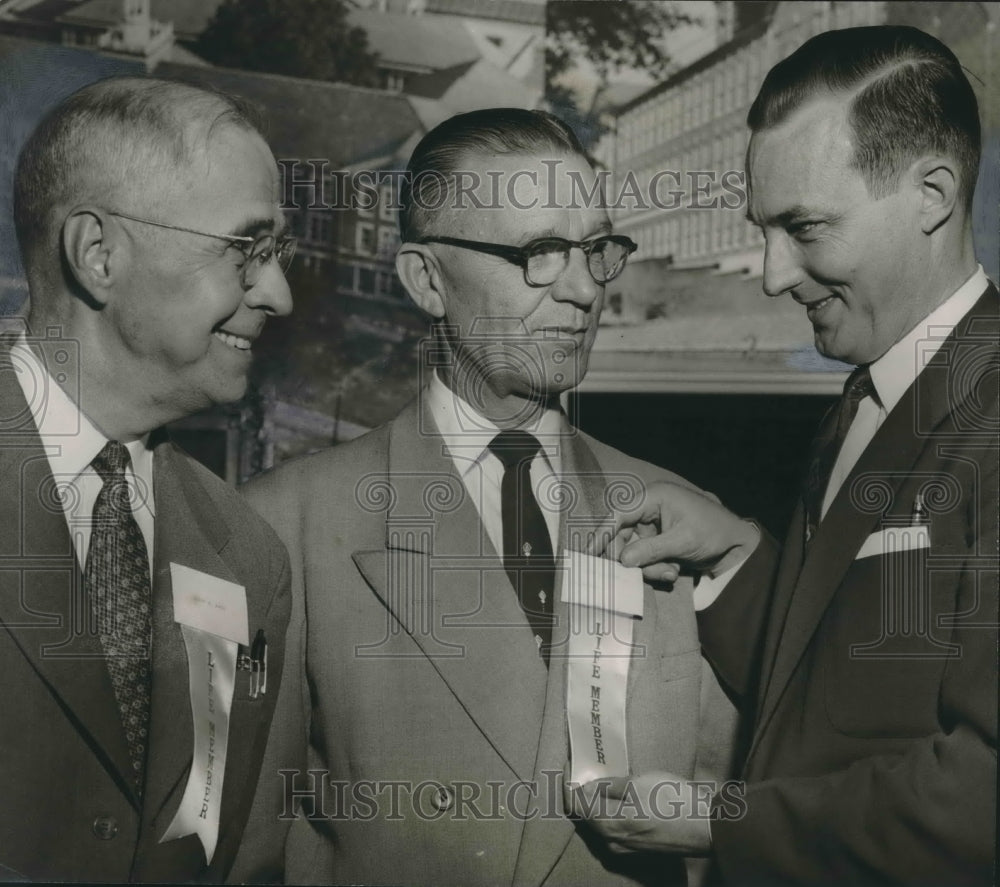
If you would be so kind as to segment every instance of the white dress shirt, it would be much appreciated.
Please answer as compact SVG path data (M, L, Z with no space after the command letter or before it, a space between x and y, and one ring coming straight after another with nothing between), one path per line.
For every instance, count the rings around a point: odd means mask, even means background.
M10 348L13 366L40 436L61 501L81 570L85 568L90 539L93 507L104 482L90 464L109 440L88 419L50 374L28 345L23 333ZM134 515L145 540L152 574L155 508L153 498L153 453L147 446L148 437L125 444L130 454L131 466L126 473Z
M503 534L501 500L501 484L504 473L503 463L488 447L500 430L495 424L481 415L466 401L455 393L434 373L425 393L426 403L443 439L443 444L477 509L486 532L496 551L503 555ZM532 425L518 429L536 436L542 447L531 463L530 472L532 488L545 520L555 554L558 539L560 516L557 487L561 473L560 438L564 420L559 409L546 409Z
M825 515L830 505L852 469L887 417L965 315L969 312L988 285L988 279L981 265L960 288L869 367L877 399L866 397L859 402L857 412L847 433L831 473L822 504L821 517Z
M426 392L427 403L449 454L479 514L487 534L498 553L502 553L501 483L505 469L498 457L487 448L500 429L473 409L468 403L448 388L435 372ZM559 410L549 409L544 412L532 426L520 429L536 436L543 446L531 464L530 473L533 489L546 522L555 554L558 537L560 513L556 506L559 501L557 486L561 474L560 437L565 421ZM703 609L716 599L741 563L717 577L702 576L694 592L695 610Z

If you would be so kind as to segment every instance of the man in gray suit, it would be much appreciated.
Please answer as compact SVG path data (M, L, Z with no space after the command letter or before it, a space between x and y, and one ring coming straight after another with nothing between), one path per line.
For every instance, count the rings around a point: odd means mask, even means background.
M562 773L570 753L567 732L567 678L572 640L569 610L559 589L567 549L582 547L582 539L621 497L635 503L653 478L685 481L603 445L571 427L558 401L584 379L608 282L620 273L635 244L612 232L606 208L595 198L596 177L575 136L564 123L543 112L498 108L454 117L428 134L414 151L404 192L397 270L411 297L435 322L426 357L430 370L419 398L391 422L356 441L284 466L250 485L248 497L287 542L293 563L294 611L289 635L290 659L255 814L254 833L236 873L249 879L278 874L282 787L293 787L305 811L292 821L283 860L285 879L291 883L602 885L685 882L684 860L618 860L591 842L562 809ZM691 580L681 580L667 594L638 584L642 616L635 620L626 687L625 727L629 765L638 770L668 767L689 777L724 774L730 762L734 714L699 652Z

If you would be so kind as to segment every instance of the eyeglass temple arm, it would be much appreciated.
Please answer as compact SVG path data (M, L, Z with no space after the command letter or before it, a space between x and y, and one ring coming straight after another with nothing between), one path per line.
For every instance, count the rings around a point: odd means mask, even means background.
M255 238L248 236L231 235L206 232L186 227L168 224L142 218L115 211L108 211L108 215L124 218L133 221L169 230L174 230L217 239L233 243L251 243L255 242Z
M498 256L523 267L528 260L522 248L452 237L439 236L421 238L420 243L438 243L473 249L480 252Z

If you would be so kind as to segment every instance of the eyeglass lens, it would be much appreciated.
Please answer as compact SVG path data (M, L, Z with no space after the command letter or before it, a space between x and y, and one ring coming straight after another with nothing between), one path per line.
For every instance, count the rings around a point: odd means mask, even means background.
M565 242L552 240L550 248L548 244L540 245L540 250L529 256L526 266L526 275L529 283L536 285L548 285L554 282L568 265L570 249ZM595 282L604 284L611 281L621 273L629 253L627 248L609 239L599 238L592 242L587 258L589 270Z
M249 288L253 286L258 282L263 269L272 258L276 258L283 273L287 271L295 251L296 241L292 238L283 238L279 241L272 235L267 234L260 237L253 243L243 267L242 274L243 285Z

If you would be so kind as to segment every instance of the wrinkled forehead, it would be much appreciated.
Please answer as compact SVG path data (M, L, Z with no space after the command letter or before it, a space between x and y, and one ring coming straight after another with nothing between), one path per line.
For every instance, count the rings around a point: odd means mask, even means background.
M602 182L585 158L573 153L554 151L547 152L502 154L486 156L468 153L461 157L449 186L449 205L446 210L452 226L465 231L535 233L540 236L550 233L578 239L591 231L608 225L605 190Z

